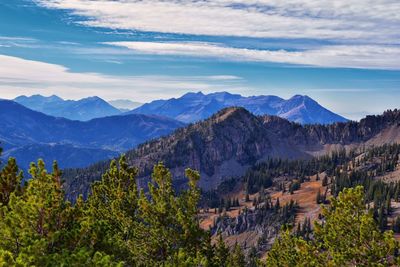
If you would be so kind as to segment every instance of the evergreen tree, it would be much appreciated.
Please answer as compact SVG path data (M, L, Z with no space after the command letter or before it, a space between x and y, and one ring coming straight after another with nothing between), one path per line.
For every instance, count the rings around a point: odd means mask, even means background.
M19 194L21 193L21 189L22 173L19 169L14 158L9 158L7 163L0 171L0 205L7 205L9 201L11 193Z
M93 247L97 249L101 249L108 254L113 255L124 261L133 262L141 255L142 251L138 249L147 239L144 232L145 228L137 216L138 204L138 195L135 177L137 173L136 169L128 167L125 155L119 159L119 164L114 160L110 163L110 167L103 176L101 180L96 182L92 185L92 193L89 197L87 203L87 210L83 219L83 223L85 235L87 237L86 244L94 244Z
M322 186L327 186L328 184L328 178L326 174L322 180Z
M397 216L395 220L393 222L392 226L392 230L396 233L400 233L400 216Z
M359 187L346 189L339 194L338 198L332 200L331 206L322 208L322 215L325 221L321 224L315 223L314 239L307 241L300 237L293 235L288 231L282 233L280 238L276 241L268 255L266 262L268 266L369 266L373 265L382 266L390 266L396 264L396 257L394 256L398 249L398 244L391 231L381 233L371 214L365 209L363 187Z
M322 199L320 189L317 193L316 198L316 202L317 204L321 204L322 203Z
M242 250L240 246L236 243L234 247L233 251L230 255L229 259L228 264L229 267L245 267L246 265L245 257Z
M257 251L255 247L251 247L251 248L248 254L247 259L247 264L246 266L250 267L254 267L261 266L261 263L259 257L258 259Z
M76 207L72 207L69 203L64 201L64 194L61 188L61 181L60 172L56 163L53 165L53 174L48 174L43 161L39 160L37 165L32 164L29 171L31 178L28 183L22 194L11 193L9 202L7 207L2 207L0 214L0 249L2 257L7 257L7 262L15 262L16 265L41 266L73 264L85 263L90 266L96 263L107 262L112 266L112 257L101 253L95 253L88 248L79 246L80 235L79 230L79 218L81 205L77 203Z
M215 260L216 266L226 266L228 261L229 254L229 250L226 246L224 240L223 242L222 236L220 233L219 236L216 246L215 251Z

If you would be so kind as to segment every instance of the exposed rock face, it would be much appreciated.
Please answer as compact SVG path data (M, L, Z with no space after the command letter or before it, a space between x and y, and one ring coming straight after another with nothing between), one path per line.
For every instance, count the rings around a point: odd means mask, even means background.
M277 236L283 224L288 223L293 223L295 216L295 207L291 210L286 207L284 212L272 209L258 208L244 209L237 217L222 216L218 217L215 222L210 228L211 233L214 237L221 233L228 245L233 245L231 241L238 242L243 249L247 250L252 247L257 247L257 251L266 251L271 247L273 239Z
M162 160L179 178L183 172L183 168L189 167L200 171L202 176L201 187L208 188L218 185L222 178L228 176L239 176L252 164L261 159L269 157L281 157L290 158L307 157L308 155L297 149L291 149L288 143L280 140L278 135L268 129L261 117L256 117L243 108L228 108L219 112L207 120L179 130L166 138L162 138L139 147L138 149L128 153L128 158L131 164L140 168L142 176L147 176L156 162Z
M170 135L144 144L126 154L130 164L139 168L142 186L147 183L147 178L151 172L152 168L157 162L162 161L170 168L178 184L182 182L184 169L189 167L200 171L201 175L200 186L207 190L215 187L223 180L227 178L241 176L250 165L269 157L292 158L308 158L342 148L355 147L362 145L366 145L389 142L400 139L400 131L395 130L399 128L400 118L400 111L396 110L387 112L379 116L369 116L359 122L336 123L331 125L313 125L303 126L275 116L256 116L242 108L233 107L224 109L204 121L179 129ZM67 184L76 177L81 183L88 183L100 177L100 170L106 169L108 162L92 166L90 169L67 173ZM382 133L390 132L383 138Z

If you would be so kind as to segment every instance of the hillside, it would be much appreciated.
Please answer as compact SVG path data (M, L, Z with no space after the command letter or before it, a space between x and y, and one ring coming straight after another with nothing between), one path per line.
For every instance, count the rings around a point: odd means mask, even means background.
M245 97L240 95L223 92L208 94L199 93L188 93L179 98L174 98L166 100L158 100L145 104L140 107L133 110L128 113L143 114L155 114L170 117L185 122L195 122L207 118L213 114L224 108L235 106L244 108L256 115L275 115L297 123L306 124L328 124L336 122L344 122L348 120L328 110L309 97L307 96L296 95L291 98L286 100L275 96L255 96Z
M65 100L55 95L47 97L40 95L34 95L30 96L20 96L14 99L14 101L30 109L41 112L48 115L56 117L61 117L73 120L87 121L92 119L121 114L121 111L108 103L99 97L90 97L78 100Z
M13 101L0 100L0 141L8 156L24 153L24 161L35 161L38 154L45 158L50 158L54 149L64 155L69 151L76 149L73 154L80 156L74 159L71 157L58 157L61 166L70 167L85 166L81 163L93 163L101 159L106 159L115 154L132 148L145 141L165 135L170 133L177 128L182 127L184 124L171 119L154 116L142 115L134 114L126 116L113 116L91 120L86 122L68 120L68 119L52 117L29 109ZM94 149L97 151L91 156L88 149ZM68 149L61 152L60 149ZM73 161L80 164L72 164Z
M400 144L375 147L368 149L361 148L347 153L341 152L310 160L283 161L279 160L269 160L253 166L247 171L245 175L233 181L226 181L216 189L203 196L202 211L200 215L202 228L211 230L215 237L218 232L222 234L226 242L232 247L237 241L242 248L249 249L254 246L261 255L269 250L283 223L288 223L294 226L293 231L298 235L306 238L312 233L311 224L307 225L307 221L319 221L321 210L320 204L329 204L332 196L336 197L343 189L364 185L366 194L365 199L381 230L393 229L397 233L396 237L399 238L400 228L393 228L395 221L400 214L400 157ZM283 217L278 221L274 209L278 201L281 208L293 202L296 206L294 216Z
M141 145L136 149L127 152L128 163L139 168L139 177L148 178L154 164L162 160L175 176L176 185L181 184L183 170L188 167L198 170L201 174L200 186L206 190L214 188L224 180L231 177L237 177L243 175L249 166L268 158L306 159L344 148L348 149L358 147L388 143L392 143L400 138L400 111L396 110L386 112L382 115L366 117L359 122L338 123L330 125L311 125L303 126L278 117L270 116L256 116L242 108L227 108L217 113L208 119L178 130L168 136ZM71 184L87 184L83 188L87 189L92 180L98 180L103 170L108 166L105 162L82 170L70 170L67 174L67 190L76 191ZM393 135L381 135L389 130ZM142 185L146 184L146 179L142 180Z
M120 154L115 151L97 148L87 148L76 146L69 144L30 144L8 150L1 156L5 159L13 157L18 159L18 164L25 172L27 175L27 170L31 162L37 161L34 159L43 159L48 165L57 159L60 168L82 168L99 161L116 157Z

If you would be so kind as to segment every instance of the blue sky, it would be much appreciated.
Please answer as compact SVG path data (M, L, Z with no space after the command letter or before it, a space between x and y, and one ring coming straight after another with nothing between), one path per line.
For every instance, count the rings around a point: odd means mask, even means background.
M400 108L400 2L391 0L372 1L368 0L327 1L307 0L250 0L244 1L224 0L204 1L185 0L157 1L113 0L3 0L0 4L0 98L12 98L18 95L40 93L46 95L56 94L65 98L75 99L93 95L97 95L108 100L124 98L144 102L160 98L178 97L188 91L201 91L205 92L227 91L244 95L272 94L287 98L295 94L307 94L331 110L356 120L368 113L379 113L388 108Z

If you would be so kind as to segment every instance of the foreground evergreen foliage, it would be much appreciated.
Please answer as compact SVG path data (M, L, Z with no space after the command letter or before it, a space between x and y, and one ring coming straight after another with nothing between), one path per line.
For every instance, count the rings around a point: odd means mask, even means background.
M1 170L0 189L1 194L0 213L0 266L175 266L243 266L243 253L238 245L231 254L223 242L214 247L208 233L200 229L197 219L197 206L201 194L197 186L199 174L191 169L185 171L189 180L187 189L178 195L173 190L171 173L161 164L155 165L148 193L138 189L135 179L137 170L128 166L123 155L118 164L114 160L101 180L93 184L92 193L86 201L79 197L74 205L66 201L61 185L61 173L55 162L52 173L47 173L43 161L31 165L30 170L31 179L22 187L19 171L14 159L10 159L7 165Z
M323 219L321 223L315 223L314 238L307 240L295 234L291 234L289 230L283 232L269 252L267 259L267 266L392 266L400 263L397 257L398 249L398 244L393 236L393 232L387 231L382 233L379 229L371 213L366 210L364 199L364 190L362 186L354 188L346 188L339 194L337 198L332 199L331 205L327 207L323 207L322 212Z
M291 173L302 178L324 169L332 178L329 185L333 194L329 205L322 208L321 220L312 227L309 218L296 231L284 230L268 253L266 260L260 260L260 255L254 248L245 253L237 243L230 251L220 236L214 245L211 241L211 233L200 229L198 219L198 211L201 195L198 185L199 173L189 169L185 171L188 187L178 193L174 190L171 173L161 163L154 166L152 177L145 191L136 184L137 169L129 167L123 155L117 163L114 159L100 181L95 182L87 199L80 197L72 204L66 200L62 185L61 172L55 162L51 173L47 172L43 160L31 165L29 172L30 178L25 184L15 159L10 158L0 170L0 266L228 266L232 267L253 266L387 266L400 265L399 246L388 227L386 219L391 210L391 200L399 201L400 183L385 184L372 178L396 168L399 160L400 147L395 145L372 149L362 158L347 165L349 155L340 153L307 162L271 160L254 168L260 175L248 176L247 185L254 190L278 173ZM268 196L260 194L259 198L254 200L254 211L259 213L256 225L261 225L267 218L281 216L284 222L294 222L296 206L294 201L281 207L278 199L274 205ZM391 230L400 231L400 218L391 223ZM366 171L361 168L373 162L375 167ZM229 207L238 201L228 199ZM376 157L384 158L375 164ZM374 172L378 167L379 173Z

